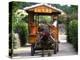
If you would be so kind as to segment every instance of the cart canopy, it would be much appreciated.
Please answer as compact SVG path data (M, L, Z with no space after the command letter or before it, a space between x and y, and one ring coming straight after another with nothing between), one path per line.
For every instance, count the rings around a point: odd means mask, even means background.
M55 7L48 4L37 4L27 7L24 8L25 11L35 13L42 14L40 13L45 14L55 14L53 13L58 14L60 14L65 13L63 11Z

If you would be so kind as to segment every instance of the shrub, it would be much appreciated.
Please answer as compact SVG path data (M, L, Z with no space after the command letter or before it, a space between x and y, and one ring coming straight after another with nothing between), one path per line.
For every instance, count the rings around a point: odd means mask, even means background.
M25 46L26 42L27 42L27 38L28 28L27 29L28 25L24 22L23 21L18 23L15 25L15 27L14 31L18 33L19 33L20 40L21 46Z
M78 50L78 24L77 20L72 20L71 22L70 20L69 27L69 35L68 33L69 38L68 42L70 42L74 47L77 52Z

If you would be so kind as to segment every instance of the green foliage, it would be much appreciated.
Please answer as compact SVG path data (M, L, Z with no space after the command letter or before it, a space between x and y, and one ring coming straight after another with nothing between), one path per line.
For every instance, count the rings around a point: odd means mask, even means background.
M64 17L64 15L59 17L59 19L62 23L66 24L67 17L69 17L70 20L75 20L73 19L78 20L78 6L76 5L69 5L71 6L66 5L54 4L56 5L52 5L62 10L66 13L66 17Z
M43 22L44 24L44 22L49 23L51 22L51 16L39 16L39 22Z
M21 46L24 46L26 44L27 40L28 28L28 24L22 21L22 22L17 23L15 26L14 31L18 33L19 33L20 38Z
M19 37L20 37L20 43L21 43L21 46L24 46L26 43L27 41L28 24L25 21L27 19L27 17L25 18L25 16L28 16L23 14L24 14L21 9L23 9L24 6L29 5L30 5L25 3L25 2L9 2L12 3L12 11L9 12L9 14L12 14L10 16L11 19L10 20L11 22L9 22L11 27L12 26L12 29L14 32L19 34ZM9 29L11 29L10 27ZM12 39L15 40L15 39ZM25 18L25 19L24 18ZM13 43L13 42L12 43ZM15 45L15 44L14 45Z
M69 38L68 42L72 43L76 51L78 51L78 24L77 20L72 20L69 24L69 35L68 33Z

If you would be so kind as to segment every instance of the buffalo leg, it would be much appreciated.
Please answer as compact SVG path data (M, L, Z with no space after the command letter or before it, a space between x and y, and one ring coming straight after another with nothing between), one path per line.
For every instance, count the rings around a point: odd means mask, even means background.
M35 52L34 45L33 43L31 46L31 56L34 56Z

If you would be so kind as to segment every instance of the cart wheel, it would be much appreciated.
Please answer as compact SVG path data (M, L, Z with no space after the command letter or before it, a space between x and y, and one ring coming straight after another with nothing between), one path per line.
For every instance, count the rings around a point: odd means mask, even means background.
M35 52L34 45L33 43L31 46L31 56L34 56Z

